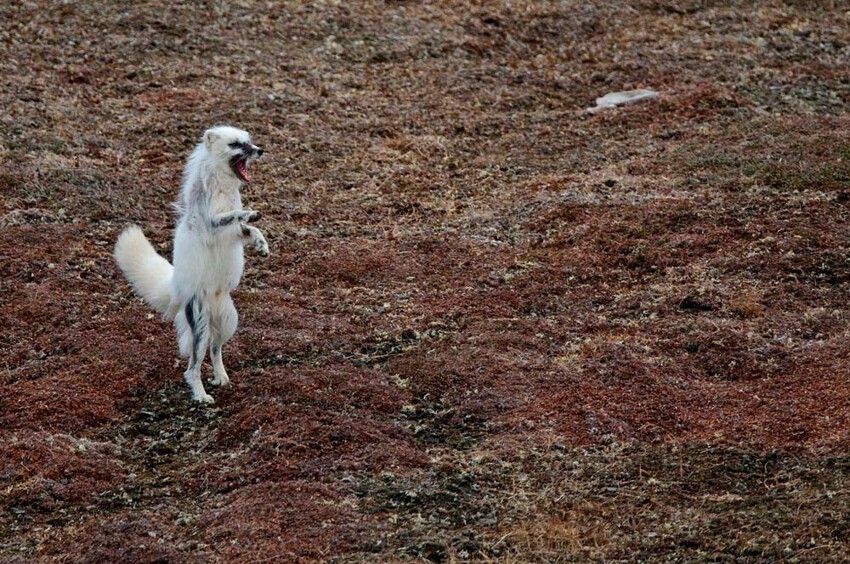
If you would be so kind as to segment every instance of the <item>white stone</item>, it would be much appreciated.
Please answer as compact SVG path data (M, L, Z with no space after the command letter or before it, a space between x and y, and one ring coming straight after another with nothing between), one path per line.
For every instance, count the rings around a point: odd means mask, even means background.
M613 108L619 106L633 103L644 100L656 98L661 95L657 92L646 89L633 90L609 93L602 97L596 99L597 107L588 109L591 111L597 111L604 108Z

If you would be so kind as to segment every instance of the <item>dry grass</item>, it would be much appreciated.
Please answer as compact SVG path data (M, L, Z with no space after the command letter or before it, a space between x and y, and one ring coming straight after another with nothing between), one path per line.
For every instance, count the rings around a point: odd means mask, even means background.
M0 7L0 121L0 346L0 561L460 560L837 561L848 551L847 488L850 249L847 244L850 192L846 8L837 2L636 1L632 2L346 2L206 4L152 0L141 3L7 3ZM182 161L205 127L221 121L243 126L267 152L244 192L273 248L269 261L250 260L236 299L241 327L225 353L235 386L216 392L217 408L203 409L187 403L170 330L134 297L109 256L116 234L129 222L140 223L159 250L168 257ZM639 87L662 91L660 99L595 115L583 111L605 92Z

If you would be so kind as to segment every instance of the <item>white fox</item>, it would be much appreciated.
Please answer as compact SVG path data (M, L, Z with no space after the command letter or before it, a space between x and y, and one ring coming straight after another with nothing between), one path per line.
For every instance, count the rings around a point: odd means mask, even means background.
M201 377L201 365L209 346L213 367L212 385L225 386L230 382L222 361L222 346L234 335L239 317L229 294L239 283L244 267L243 246L247 245L266 258L269 254L268 243L259 229L246 224L259 218L259 212L243 210L239 191L242 184L250 179L246 168L264 152L252 143L248 132L229 126L217 126L208 130L187 161L184 173L181 201L177 205L179 217L174 239L173 266L155 251L138 226L130 226L121 233L113 252L119 266L134 289L149 305L176 324L180 354L189 361L184 376L196 401L211 404L215 401L205 391Z

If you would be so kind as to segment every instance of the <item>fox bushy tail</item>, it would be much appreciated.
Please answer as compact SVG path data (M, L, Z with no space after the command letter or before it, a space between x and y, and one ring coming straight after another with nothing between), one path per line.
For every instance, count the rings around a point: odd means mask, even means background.
M114 256L119 266L135 291L151 306L159 313L168 316L171 299L170 285L173 273L173 267L168 261L157 253L138 226L133 225L125 229L119 236L114 249Z

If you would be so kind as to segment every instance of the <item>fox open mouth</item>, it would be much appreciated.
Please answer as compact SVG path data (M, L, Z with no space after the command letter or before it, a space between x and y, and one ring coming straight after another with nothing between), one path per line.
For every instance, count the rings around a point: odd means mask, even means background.
M248 166L247 157L240 155L235 157L230 161L231 167L238 178L239 178L244 182L250 182L250 176L247 170Z

